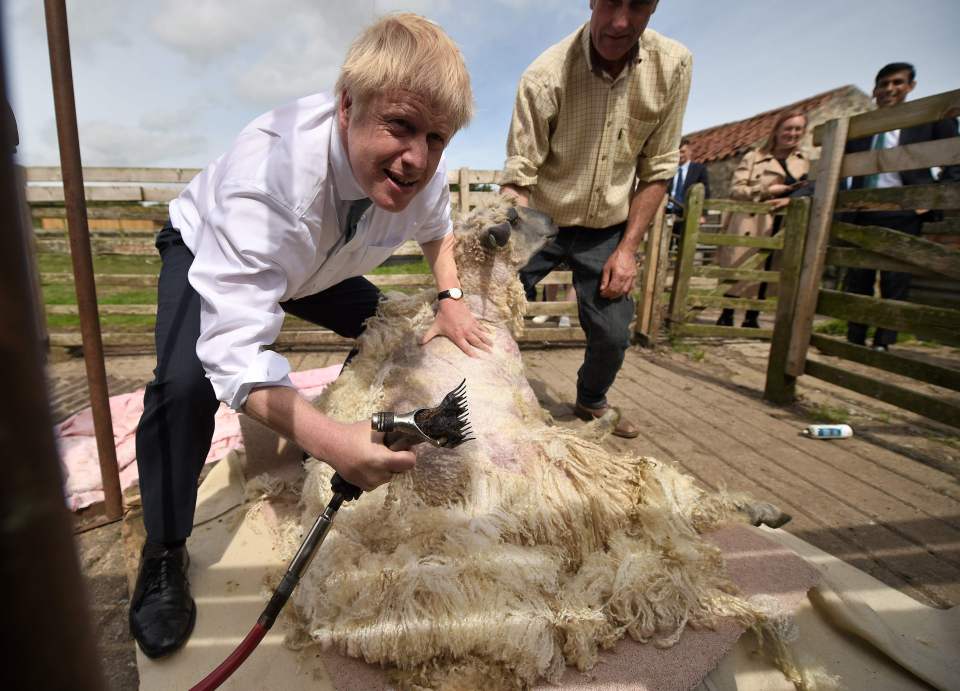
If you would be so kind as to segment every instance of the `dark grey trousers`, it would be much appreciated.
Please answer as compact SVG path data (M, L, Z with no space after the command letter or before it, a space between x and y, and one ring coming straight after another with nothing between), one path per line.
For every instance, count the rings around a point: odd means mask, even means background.
M147 539L154 542L176 542L189 536L192 529L199 475L211 444L215 414L219 406L212 387L196 354L196 343L200 334L200 297L186 279L193 257L176 229L165 227L157 236L156 245L162 260L158 286L158 306L155 335L157 362L153 381L146 387L143 413L137 430L136 447L140 486ZM347 338L355 338L362 333L365 320L374 314L381 292L365 278L355 277L314 295L280 304L286 312L330 329Z
M629 324L634 314L634 302L628 295L612 301L600 296L599 287L603 266L622 238L626 225L622 223L611 227L599 229L574 226L560 228L558 235L536 254L519 273L529 301L535 298L535 285L563 261L571 268L577 297L579 319L587 340L584 361L577 374L577 399L580 404L593 408L606 406L606 395L621 368L626 350L630 343Z

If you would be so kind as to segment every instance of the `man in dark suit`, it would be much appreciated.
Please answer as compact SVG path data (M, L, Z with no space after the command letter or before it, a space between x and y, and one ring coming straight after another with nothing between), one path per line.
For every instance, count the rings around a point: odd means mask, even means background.
M682 139L679 150L680 156L678 169L668 188L668 199L667 212L676 216L676 220L681 220L683 216L683 204L687 190L696 183L704 183L706 199L710 197L708 176L706 168L703 164L690 160L690 142L686 139ZM674 225L676 232L680 232L677 224Z
M955 117L853 140L847 142L846 153L889 148L958 136L958 126ZM873 95L879 109L902 104L915 86L915 68L910 63L892 63L883 67L876 76ZM857 225L885 227L913 235L919 235L924 221L933 219L936 211L895 211L857 212L844 219ZM936 182L929 168L915 170L871 175L853 178L849 189L880 188L928 184ZM902 272L880 271L881 298L905 301L909 293L911 274ZM857 294L873 295L876 270L849 268L845 280L845 291ZM897 331L878 327L873 340L873 349L886 350L897 340ZM848 326L847 341L859 345L866 345L867 325L850 322ZM942 171L940 181L960 182L960 166L946 166Z

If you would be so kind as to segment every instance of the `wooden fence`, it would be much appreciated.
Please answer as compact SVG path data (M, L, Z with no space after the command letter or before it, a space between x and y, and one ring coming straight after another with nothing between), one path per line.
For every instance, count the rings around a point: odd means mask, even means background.
M181 168L101 168L84 168L84 178L93 255L156 256L153 237L167 219L167 205L200 170ZM26 194L35 228L35 247L40 254L65 254L69 252L60 168L52 167L25 168ZM662 291L670 232L663 232L664 218L662 207L647 241L645 253L661 271L641 269L642 286L635 325L636 333L646 342L656 340L660 323ZM576 324L577 304L560 301L538 301L528 304L527 327L519 342L529 344L581 344L585 334ZM448 173L454 210L473 207L497 194L492 188L499 181L499 171L463 168ZM280 348L344 347L349 342L331 332L289 316L276 344ZM103 331L104 347L110 350L149 350L153 348L153 326L137 331ZM124 288L156 290L156 274L99 273L94 277L98 288ZM434 284L430 273L374 274L366 277L385 290L428 288ZM150 316L156 313L155 299L149 304L99 304L100 316ZM79 328L49 329L50 346L76 348L82 345ZM415 242L407 242L394 253L392 261L411 261L423 255ZM73 284L72 273L45 272L40 277L43 286ZM574 321L574 326L534 325L529 318L542 314L552 318L567 315ZM572 283L571 271L553 271L539 285L568 285ZM47 305L47 315L77 315L76 305Z
M828 123L815 131L815 141L823 147L816 178L816 190L807 226L802 259L794 286L782 285L767 375L765 397L778 403L794 400L796 377L807 374L960 428L960 407L943 398L890 382L889 377L869 375L806 357L811 344L824 353L889 373L960 392L960 370L854 344L813 332L814 316L820 315L903 331L952 346L960 346L960 305L952 300L960 284L960 251L943 241L937 242L882 227L852 225L835 219L835 211L960 209L960 182L839 192L840 181L846 177L960 164L960 137L884 150L844 154L847 140L934 121L960 113L960 90ZM822 280L826 266L905 272L940 285L940 293L933 295L925 283L918 297L923 300L896 301L823 289ZM927 237L952 238L960 231L957 217L938 224Z
M775 213L785 217L781 230L771 237L738 236L715 232L703 232L700 221L704 214L712 212L768 214L770 210L767 204L723 199L704 199L704 186L698 184L688 189L685 204L686 209L683 234L676 263L672 290L670 295L669 322L670 334L678 336L710 336L769 339L773 334L771 329L695 324L691 319L696 311L706 308L722 308L755 310L759 312L775 312L778 308L778 298L752 299L725 296L731 286L738 282L760 282L778 284L798 266L802 250L803 234L806 218L806 204L801 200L793 201L785 210ZM754 248L735 268L695 263L696 255L707 247L724 247ZM781 251L783 267L778 271L765 270L766 261L774 251ZM716 279L716 285L708 288L691 288L697 279Z

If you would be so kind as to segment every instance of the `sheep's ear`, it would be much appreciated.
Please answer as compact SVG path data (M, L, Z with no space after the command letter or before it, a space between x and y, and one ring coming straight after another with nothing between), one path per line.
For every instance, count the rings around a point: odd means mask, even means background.
M484 239L484 244L491 249L496 249L504 247L509 240L511 232L511 227L509 222L505 222L486 228Z

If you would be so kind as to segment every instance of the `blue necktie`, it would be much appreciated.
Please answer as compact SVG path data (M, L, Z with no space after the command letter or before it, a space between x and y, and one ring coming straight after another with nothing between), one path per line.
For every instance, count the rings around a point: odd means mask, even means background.
M676 183L673 196L679 201L682 202L683 196L683 191L684 179L683 168L679 166L677 174Z
M348 212L344 230L345 234L345 244L350 242L355 235L359 221L367 209L372 205L372 201L368 198L363 198L351 202Z

